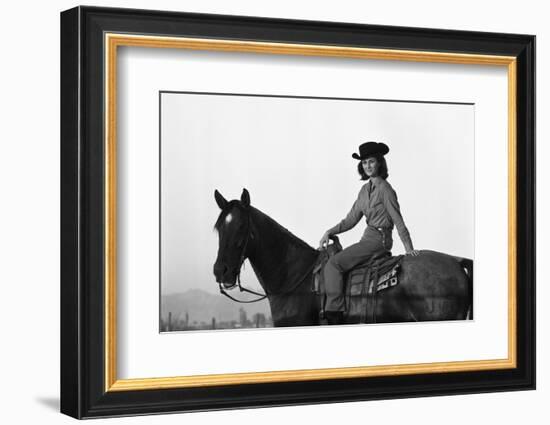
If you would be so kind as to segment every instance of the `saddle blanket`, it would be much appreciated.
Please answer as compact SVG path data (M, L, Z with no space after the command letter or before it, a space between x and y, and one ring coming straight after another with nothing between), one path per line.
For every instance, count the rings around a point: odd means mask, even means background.
M346 323L376 323L376 302L379 292L398 285L398 276L402 255L393 257L389 254L381 258L375 259L370 263L356 268L349 272L346 281L346 294L345 298L346 306L345 319Z

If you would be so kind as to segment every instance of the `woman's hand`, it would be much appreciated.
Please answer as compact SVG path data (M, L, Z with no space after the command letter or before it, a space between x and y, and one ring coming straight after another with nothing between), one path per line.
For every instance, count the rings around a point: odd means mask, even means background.
M319 248L317 249L323 249L327 247L325 246L328 246L330 239L330 235L328 231L324 233L319 243Z
M421 253L418 250L412 249L408 251L407 250L406 255L418 256Z

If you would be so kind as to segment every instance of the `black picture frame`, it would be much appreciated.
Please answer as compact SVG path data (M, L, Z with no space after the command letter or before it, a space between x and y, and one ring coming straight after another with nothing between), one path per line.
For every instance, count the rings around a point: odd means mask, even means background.
M305 404L535 389L535 36L351 24L123 9L77 7L61 13L61 413L80 418ZM105 360L105 209L104 92L105 79L104 66L105 47L104 36L107 32L286 43L438 52L514 56L517 64L516 128L517 145L516 192L517 258L517 332L516 339L517 367L510 369L315 380L129 391L105 391Z

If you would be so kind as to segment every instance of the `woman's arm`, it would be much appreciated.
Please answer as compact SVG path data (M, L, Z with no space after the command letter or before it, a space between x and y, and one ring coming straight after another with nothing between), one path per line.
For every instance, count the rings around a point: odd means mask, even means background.
M401 239L407 253L414 251L412 241L408 230L401 215L400 208L395 191L389 185L384 188L383 193L383 202L386 210L389 214L391 218L397 229L400 239Z
M327 232L330 235L336 235L347 231L354 227L359 221L363 215L361 208L361 196L363 189L361 189L358 196L351 209L343 220L342 220L336 225L329 229Z

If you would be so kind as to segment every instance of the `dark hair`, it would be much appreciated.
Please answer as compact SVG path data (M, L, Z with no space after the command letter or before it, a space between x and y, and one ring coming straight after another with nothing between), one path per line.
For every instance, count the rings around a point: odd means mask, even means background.
M388 169L385 157L382 155L373 155L369 157L375 157L379 164L378 172L378 176L384 179L385 180L389 176ZM357 167L359 173L361 177L361 180L368 180L369 178L365 172L362 165L362 161L359 161Z

